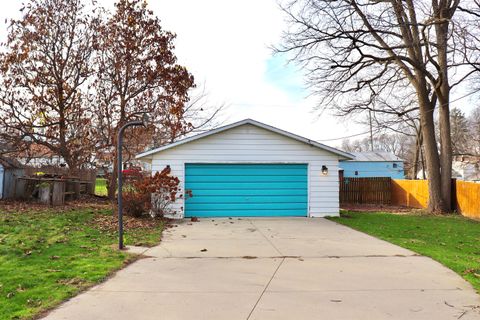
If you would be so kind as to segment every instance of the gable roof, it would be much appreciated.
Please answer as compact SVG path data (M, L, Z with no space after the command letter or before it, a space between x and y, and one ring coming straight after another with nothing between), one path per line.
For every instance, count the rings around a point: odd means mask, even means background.
M380 162L403 161L402 159L398 157L394 154L390 152L382 151L373 151L371 152L354 152L350 153L355 157L355 159L351 161L366 162Z
M169 144L141 153L136 156L136 159L144 158L156 153L181 145L213 135L233 128L248 124L279 134L298 141L330 152L345 158L348 159L354 159L354 156L350 154L306 138L294 134L269 125L250 119L246 119L214 129L189 137L180 140L173 143Z

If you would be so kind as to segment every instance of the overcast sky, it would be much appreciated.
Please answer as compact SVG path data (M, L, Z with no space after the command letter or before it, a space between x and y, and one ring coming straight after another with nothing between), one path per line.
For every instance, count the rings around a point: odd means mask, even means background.
M208 93L209 102L214 105L226 104L227 108L222 112L225 124L246 118L252 118L294 133L335 146L340 145L340 140L328 140L368 131L364 127L357 125L351 118L347 121L333 116L325 112L320 116L313 110L316 105L316 98L307 98L309 92L305 89L301 70L292 65L287 65L284 57L273 55L269 46L279 44L281 33L285 26L282 13L279 9L275 0L243 0L239 1L227 0L150 0L150 7L160 18L165 29L177 34L175 51L180 63L186 66L195 77L197 84L204 84ZM6 35L5 18L16 17L23 0L9 0L3 2L0 14L1 29L0 36L3 42ZM111 9L115 0L100 0L97 2Z

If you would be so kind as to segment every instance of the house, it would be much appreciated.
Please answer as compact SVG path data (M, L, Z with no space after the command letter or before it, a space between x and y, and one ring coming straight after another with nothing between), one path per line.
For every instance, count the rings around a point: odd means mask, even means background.
M13 198L15 193L15 186L16 188L15 178L24 175L24 171L22 167L18 161L8 158L4 156L0 156L0 199L6 199Z
M393 154L393 153L381 151L376 152L353 152L352 155L356 158L352 160L345 160L340 162L340 174L344 177L390 177L394 179L404 179L404 161Z
M334 216L339 215L339 194L338 161L354 158L350 154L282 130L250 119L241 121L206 132L139 154L137 158L152 164L152 174L170 165L172 173L180 179L183 190L190 190L194 196L185 200L181 199L175 204L176 218L189 217L205 217L258 216L266 217L293 216L315 217Z
M17 155L17 159L22 165L34 167L53 166L61 166L65 164L64 158L53 153L50 149L43 145L32 143L28 149L20 151Z
M458 155L453 157L452 164L452 178L460 180L469 181L480 182L480 156L468 155ZM421 179L428 178L428 174L427 170L420 169L416 176L417 179Z
M480 156L469 156L463 155L461 156L455 156L452 163L452 177L460 180L471 181L480 181Z

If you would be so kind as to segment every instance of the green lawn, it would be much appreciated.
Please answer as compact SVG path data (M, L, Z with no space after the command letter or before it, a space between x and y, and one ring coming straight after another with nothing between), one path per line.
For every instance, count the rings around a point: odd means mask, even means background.
M105 215L112 215L110 210L79 209L66 212L56 212L50 211L18 213L2 213L0 208L0 319L29 319L69 298L86 288L102 281L114 271L134 260L136 256L116 250L117 235L115 230L99 227L98 219L109 220ZM164 225L160 222L149 227L140 227L136 229L126 230L125 239L127 244L135 244L152 245L159 242L161 230Z
M107 196L108 192L107 191L107 180L104 178L98 178L96 179L95 190L95 194L99 196Z
M438 216L419 214L402 215L385 213L372 213L342 212L341 217L329 218L331 220L345 225L432 258L459 274L468 281L480 292L480 222L471 220L458 215Z

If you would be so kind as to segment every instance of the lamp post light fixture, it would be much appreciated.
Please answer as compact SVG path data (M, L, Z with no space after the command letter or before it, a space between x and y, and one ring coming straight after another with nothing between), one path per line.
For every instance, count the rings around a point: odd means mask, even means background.
M123 125L120 129L118 133L117 140L117 164L118 194L117 198L118 210L118 215L119 241L118 246L121 251L124 247L123 234L123 197L122 193L123 183L123 179L122 175L123 167L122 151L123 147L123 134L125 130L129 127L134 126L142 126L146 127L148 122L148 117L147 113L143 113L142 120L137 120L131 121Z

